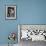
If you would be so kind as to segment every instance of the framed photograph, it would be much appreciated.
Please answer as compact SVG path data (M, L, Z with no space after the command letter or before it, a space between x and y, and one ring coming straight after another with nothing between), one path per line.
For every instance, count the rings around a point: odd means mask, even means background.
M16 19L16 5L6 5L6 17L5 15L6 19Z
M19 42L24 43L24 40L28 40L35 41L46 41L46 24L19 24L18 27L18 42ZM24 46L24 44L22 45ZM23 41L23 42L22 42L22 41Z

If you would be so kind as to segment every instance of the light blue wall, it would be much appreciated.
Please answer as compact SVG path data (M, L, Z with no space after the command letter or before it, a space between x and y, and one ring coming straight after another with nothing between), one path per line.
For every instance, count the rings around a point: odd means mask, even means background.
M20 17L20 23L23 24L46 24L46 0L22 0L24 1L20 1L19 8L20 6L20 15L21 19Z
M0 0L0 43L8 43L8 41L7 37L9 33L10 32L14 32L15 30L16 34L18 32L17 27L18 24L46 24L46 0ZM5 5L9 5L10 4L15 4L17 7L17 19L15 20L5 20ZM17 43L17 40L16 41Z

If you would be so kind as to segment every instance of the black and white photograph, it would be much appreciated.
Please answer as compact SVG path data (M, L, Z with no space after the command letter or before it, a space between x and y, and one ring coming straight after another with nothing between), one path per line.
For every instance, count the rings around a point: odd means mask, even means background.
M16 19L16 5L6 5L6 19Z
M34 45L32 46L37 46L37 44L41 46L42 45L44 44L42 43L46 43L46 25L41 25L37 24L39 25L35 24L19 24L18 27L18 41L20 42L20 46L29 46Z

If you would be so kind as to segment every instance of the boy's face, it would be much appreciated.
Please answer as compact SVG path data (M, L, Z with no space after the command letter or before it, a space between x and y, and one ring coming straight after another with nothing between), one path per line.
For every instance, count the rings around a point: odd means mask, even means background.
M12 14L14 14L15 11L12 9L10 9L9 13Z

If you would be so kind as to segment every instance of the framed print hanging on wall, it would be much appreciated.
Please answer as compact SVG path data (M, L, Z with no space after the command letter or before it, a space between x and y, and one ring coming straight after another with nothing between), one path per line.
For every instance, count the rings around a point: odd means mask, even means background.
M10 19L8 20L12 19L14 19L12 20L16 19L16 5L6 5L6 17L5 15L6 19Z

